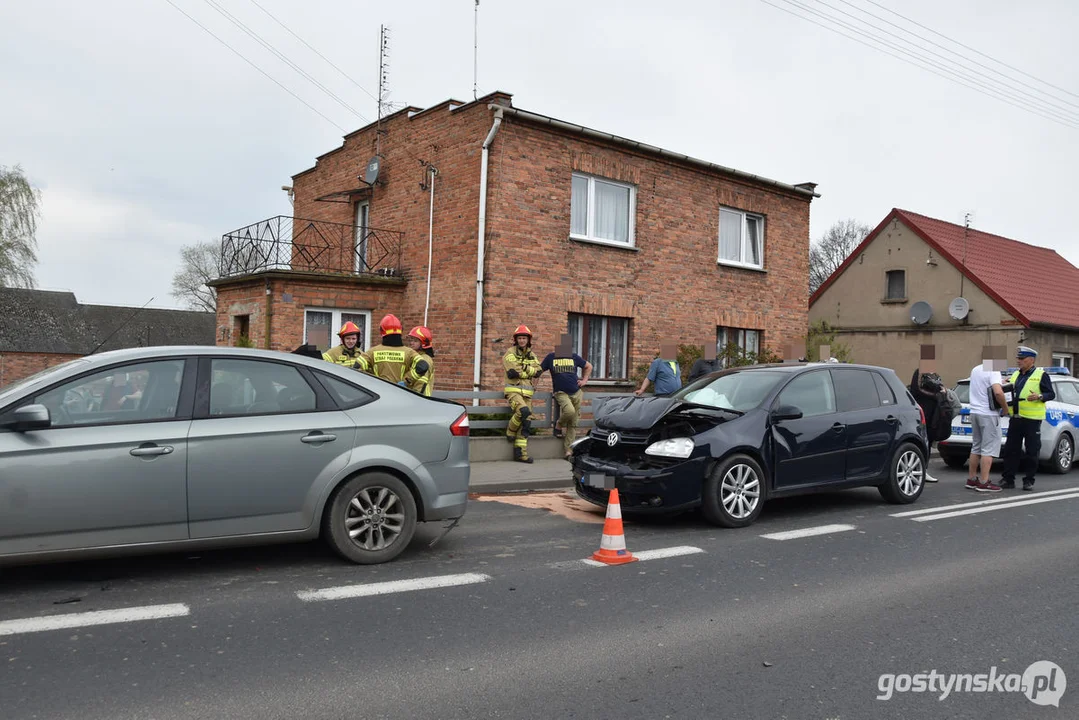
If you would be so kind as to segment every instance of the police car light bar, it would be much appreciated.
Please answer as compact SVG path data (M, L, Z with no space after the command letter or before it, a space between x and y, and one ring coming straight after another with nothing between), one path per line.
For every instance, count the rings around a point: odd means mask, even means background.
M1066 367L1058 366L1050 366L1041 368L1046 374L1059 375L1071 375ZM1018 367L1013 367L1009 368L1006 368L1004 372L1009 374L1011 373L1018 372Z

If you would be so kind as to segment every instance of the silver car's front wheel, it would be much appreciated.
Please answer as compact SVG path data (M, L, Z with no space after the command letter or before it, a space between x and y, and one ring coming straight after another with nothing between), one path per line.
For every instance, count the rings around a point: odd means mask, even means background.
M372 564L386 562L394 558L407 547L413 536L417 520L416 505L411 493L400 479L384 473L370 473L353 478L339 488L329 506L324 519L323 533L335 550L347 559L360 564Z

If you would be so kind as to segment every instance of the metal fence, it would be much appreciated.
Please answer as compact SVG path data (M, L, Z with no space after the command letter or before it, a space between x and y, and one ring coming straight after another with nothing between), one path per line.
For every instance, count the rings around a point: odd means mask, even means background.
M222 277L235 277L271 270L282 270L337 273L354 275L373 274L392 276L403 274L400 264L403 232L283 216L277 216L225 234L222 239L220 260Z
M469 416L470 427L477 429L506 429L509 419L491 419L473 420L473 416L496 415L511 415L511 410L508 404L489 405L473 405L472 400L505 400L504 392L496 391L434 391L434 397L453 400L463 404ZM537 428L551 428L558 420L558 405L551 392L536 392L533 397L532 427ZM623 393L585 392L582 399L578 428L591 428L593 424L592 415L605 399L620 397L632 397L634 393Z

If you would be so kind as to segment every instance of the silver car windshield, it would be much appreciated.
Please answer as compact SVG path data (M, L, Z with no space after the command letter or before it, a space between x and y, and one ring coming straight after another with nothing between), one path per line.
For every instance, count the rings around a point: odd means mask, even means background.
M31 385L40 379L49 375L78 364L83 364L89 362L82 358L77 358L66 362L50 367L2 387L0 387L0 406L9 397L15 394L20 390Z
M734 371L709 379L702 378L672 396L694 404L744 412L758 407L775 387L784 377L788 377L788 373L767 371Z

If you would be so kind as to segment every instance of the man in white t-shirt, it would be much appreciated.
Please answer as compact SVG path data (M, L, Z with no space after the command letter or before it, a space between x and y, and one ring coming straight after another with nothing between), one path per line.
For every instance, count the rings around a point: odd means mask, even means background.
M1000 425L1001 411L1006 412L1007 405L1002 386L1001 372L986 369L983 363L973 368L970 375L969 392L969 403L972 432L972 444L966 488L980 492L1001 492L1001 486L988 482L993 459L1000 453L1002 435Z

